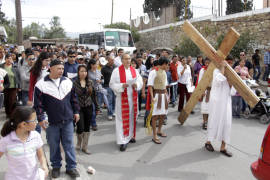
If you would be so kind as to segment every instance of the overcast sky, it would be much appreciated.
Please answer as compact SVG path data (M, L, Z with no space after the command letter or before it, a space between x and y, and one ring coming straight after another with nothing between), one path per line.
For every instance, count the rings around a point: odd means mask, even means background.
M65 28L66 32L85 32L94 30L98 30L101 26L105 24L109 24L111 20L111 14L112 0L21 0L22 8L23 26L36 22L42 23L49 27L49 23L52 16L59 16L61 19L61 25ZM131 9L132 19L134 19L138 16L143 15L143 6L144 0L114 0L114 16L113 21L116 22L123 21L129 24L130 12L130 7ZM207 15L211 14L212 10L212 0L192 0L192 7L195 17ZM8 18L15 18L15 0L2 0L2 10ZM253 0L256 9L261 9L263 0ZM223 0L224 8L225 12L225 8L226 0Z

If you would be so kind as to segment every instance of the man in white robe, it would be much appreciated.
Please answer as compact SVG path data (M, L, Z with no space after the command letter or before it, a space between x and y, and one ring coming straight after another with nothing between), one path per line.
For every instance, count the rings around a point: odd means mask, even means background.
M215 140L215 139L222 142L220 149L221 153L228 157L232 157L232 153L228 152L225 148L226 144L230 142L231 127L232 121L232 113L231 90L231 86L228 82L226 77L224 75L225 63L224 61L219 69L215 69L213 75L213 79L211 91L210 95L209 108L209 117L207 131L208 129L207 139L207 143L206 141L205 147L208 151L213 152L214 150L213 146L211 145L211 141ZM232 58L227 58L228 65L232 65Z
M142 77L140 75L135 69L130 66L131 62L131 57L127 54L122 55L122 64L124 65L118 67L113 70L109 85L114 92L116 96L115 118L116 122L116 134L117 142L120 146L120 151L125 151L129 142L134 143L136 142L135 138L136 128L136 122L138 111L138 106L137 100L138 102L138 97L135 91L139 91L143 85ZM128 122L124 122L123 114L124 112L122 108L126 105L127 103L129 109L128 114ZM127 92L127 98L128 102L122 104L123 100L122 100L124 92ZM125 83L121 83L122 78L120 74L122 73L124 68ZM135 108L134 103L137 105ZM137 97L135 101L134 97ZM125 132L128 130L130 132Z

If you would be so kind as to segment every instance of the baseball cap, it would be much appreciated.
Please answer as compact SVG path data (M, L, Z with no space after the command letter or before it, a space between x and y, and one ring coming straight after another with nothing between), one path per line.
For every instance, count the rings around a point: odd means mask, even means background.
M63 65L65 64L61 61L57 59L55 59L51 61L50 66L51 67L55 66L56 65Z

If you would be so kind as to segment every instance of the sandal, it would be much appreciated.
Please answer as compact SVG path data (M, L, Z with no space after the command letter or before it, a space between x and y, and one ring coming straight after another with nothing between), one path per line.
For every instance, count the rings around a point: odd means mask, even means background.
M220 154L221 153L226 156L228 157L232 157L232 153L227 151L226 149L224 150L220 150Z
M214 149L212 145L211 144L207 144L206 142L205 147L206 149L211 152L214 152Z
M202 126L203 131L204 130L207 130L207 123L205 121Z
M167 135L163 133L157 133L158 136L166 138L164 137L167 137Z
M152 141L156 144L161 144L160 140L158 139L152 139Z

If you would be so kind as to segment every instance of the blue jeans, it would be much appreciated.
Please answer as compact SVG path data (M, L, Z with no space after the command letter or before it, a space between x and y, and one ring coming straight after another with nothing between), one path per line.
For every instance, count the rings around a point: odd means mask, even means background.
M247 105L244 99L241 97L242 103L242 109L241 107L242 112L245 112Z
M108 112L108 116L112 116L115 111L115 100L116 98L114 93L111 88L107 87L105 89L107 90L107 94L108 104L107 108Z
M258 65L254 67L254 72L253 79L255 80L259 80L261 73L261 69L260 65Z
M265 65L265 71L263 76L263 80L266 81L268 81L269 71L270 67L270 63L269 65Z
M102 107L102 103L105 103L108 108L108 101L107 97L104 93L100 92L97 92L97 98L98 104L100 108Z
M28 97L28 91L23 91L22 89L21 94L22 95L21 99L24 106L27 105Z
M175 103L177 99L177 96L178 92L177 94L178 82L177 84L172 86L172 91L171 94L172 94L171 98L172 96L171 100L173 104Z
M232 96L232 113L233 117L240 117L240 114L242 106L242 97L240 96Z
M92 115L91 121L90 125L93 127L96 127L97 126L96 121L96 109L94 103L92 105L93 108L91 109L93 110Z
M60 141L62 145L65 153L66 167L66 169L69 170L76 168L76 159L74 145L73 138L73 134L74 130L73 121L70 121L62 124L52 125L50 124L48 128L46 129L47 139L49 145L50 151L50 156L51 166L54 168L59 168L62 166L61 162L62 160L60 148Z

